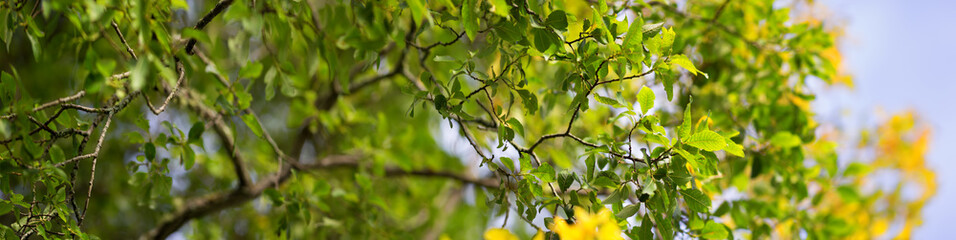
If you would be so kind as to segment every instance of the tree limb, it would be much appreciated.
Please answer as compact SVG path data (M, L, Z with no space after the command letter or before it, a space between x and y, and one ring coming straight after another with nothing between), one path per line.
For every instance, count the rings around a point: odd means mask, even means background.
M115 21L111 21L111 24L114 30L121 42L126 48L126 50L133 60L138 60L138 59L132 48L130 46L120 30L118 25Z
M178 58L174 58L175 66L178 70L179 76L176 85L172 89L171 93L168 95L163 103L159 108L155 108L152 104L148 97L148 94L143 93L144 100L147 104L148 108L156 115L158 115L163 112L166 108L171 99L175 96L177 92L183 84L185 77L185 72L184 68L182 64Z
M222 12L231 5L235 1L231 0L220 0L214 7L211 11L202 17L196 24L194 28L198 30L202 30L210 21ZM196 38L190 38L188 41L185 49L188 54L193 55L193 49L197 42Z
M55 101L48 102L34 108L31 112L36 112L53 106L62 105L68 102L70 102L82 97L87 93L83 90L82 90L73 95L54 100ZM16 113L12 114L0 116L0 119L10 119L16 117Z
M288 165L283 165L282 171L263 179L253 185L243 188L237 188L230 191L211 194L191 201L164 220L159 223L157 227L142 235L140 239L164 239L176 231L189 221L228 208L237 206L258 197L267 189L281 184L288 180L292 172ZM385 172L386 176L412 176L442 178L454 180L463 183L476 185L489 188L496 188L500 186L496 179L480 179L451 172L432 170L415 170L407 171L394 167L388 167ZM313 164L305 164L303 170L307 171L320 170L330 170L340 168L356 168L362 165L357 155L332 155L317 161Z
M199 98L199 94L184 88L182 93L178 95L186 106L192 110L198 113L201 117L214 126L215 131L229 153L232 163L234 171L239 181L238 185L241 187L251 185L251 182L248 171L245 166L245 161L237 147L230 128L223 120L218 112L204 105Z

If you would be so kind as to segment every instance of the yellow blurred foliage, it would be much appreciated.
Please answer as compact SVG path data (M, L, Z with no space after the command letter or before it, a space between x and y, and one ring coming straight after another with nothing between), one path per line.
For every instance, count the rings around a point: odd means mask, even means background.
M561 239L622 239L620 229L610 210L602 208L595 215L580 207L576 207L574 211L577 222L573 224L568 224L562 217L556 217L554 223L550 228L553 231L558 234Z
M934 172L927 166L925 156L929 142L930 130L917 124L917 119L911 111L893 116L874 131L865 131L861 134L863 138L875 137L875 139L862 139L860 143L873 143L859 145L861 151L873 150L876 156L869 164L869 172L887 172L898 173L899 178L893 189L878 189L869 193L860 193L860 198L854 201L846 199L839 194L832 194L837 186L824 185L820 192L825 195L816 211L823 215L830 214L853 227L848 236L849 239L870 239L885 237L889 234L895 235L895 239L909 239L914 228L921 224L921 210L927 201L935 195L937 186ZM856 189L867 189L869 181L885 180L886 176L864 175L857 177L843 176L850 180L846 186ZM893 226L902 226L898 233L887 232ZM920 193L915 196L905 196L915 192L908 188L917 188ZM827 137L821 137L820 142Z

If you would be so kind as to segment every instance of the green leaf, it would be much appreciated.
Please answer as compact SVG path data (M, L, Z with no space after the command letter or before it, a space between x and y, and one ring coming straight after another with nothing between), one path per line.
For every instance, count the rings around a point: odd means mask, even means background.
M506 157L501 157L500 160L505 167L513 172L515 172L515 165L513 159Z
M694 65L688 58L688 57L682 54L677 54L679 55L672 55L670 58L670 62L675 65L677 65L687 70L696 76L699 72L701 74L706 78L710 78L707 74L702 72L697 69Z
M661 47L661 41L660 37L656 36L648 39L643 42L644 47L647 49L650 54L655 55L661 55L661 51L660 45Z
M707 239L723 239L727 238L728 234L726 227L722 224L712 221L708 221L705 225L701 231L701 237Z
M436 109L437 110L442 111L446 109L448 101L447 97L441 94L436 94L434 98L434 102Z
M778 132L769 140L772 144L782 148L789 148L798 146L802 144L802 140L797 136L789 132L784 131L782 132Z
M262 131L263 131L259 122L254 116L255 115L248 114L240 116L242 119L253 133L258 137L262 138Z
M528 155L524 154L523 153L519 159L519 166L521 171L520 172L524 174L530 173L534 168L533 168L531 163L531 159Z
M615 204L622 201L623 199L627 199L630 195L630 191L628 187L624 186L619 188L614 191L606 198L602 202L602 204Z
M661 34L661 43L660 47L662 51L671 47L674 41L675 37L675 33L672 28L663 28Z
M195 39L200 43L209 43L212 41L211 40L207 33L204 31L197 30L193 28L184 28L181 33L183 38L186 39Z
M640 208L640 205L627 205L629 206L625 206L622 210L618 212L615 216L620 219L625 219L630 217L636 214Z
M558 176L557 180L560 188L562 192L565 192L573 183L575 179L575 175L573 172L567 171L562 171Z
M511 128L515 129L519 135L519 136L523 136L524 134L524 128L522 124L516 119L514 118L512 118L507 121L507 122Z
M476 37L479 25L479 18L474 11L478 8L475 0L464 0L463 5L461 8L461 21L463 22L464 28L468 37L473 42Z
M246 109L250 107L251 106L252 96L251 94L244 91L244 90L240 90L235 92L236 94L237 106L238 104L239 109Z
M191 147L187 146L183 146L182 151L183 149L183 154L182 158L183 164L185 169L188 170L192 168L195 162L195 158L196 156L194 151Z
M542 28L533 28L532 33L534 39L534 43L535 49L543 53L549 52L548 51L553 48L557 48L560 46L561 42L560 38L552 31Z
M100 74L104 76L110 76L112 75L117 64L115 60L111 59L99 59L96 63L96 67Z
M673 91L673 87L677 80L677 79L678 78L669 76L669 74L665 75L666 74L661 74L662 81L666 96L666 101L672 101L674 95Z
M279 193L276 189L272 188L267 188L263 193L265 194L272 203L274 205L278 206L283 204L284 202L284 198L281 193Z
M436 55L433 59L433 61L438 62L456 62L459 61L455 58L451 56L445 55Z
M411 12L414 21L417 25L421 25L423 18L427 19L431 16L428 15L428 11L425 7L424 0L405 0Z
M42 56L41 55L41 46L36 36L35 36L31 34L27 34L28 39L31 45L31 49L34 57L35 62L39 62ZM8 26L0 26L1 27L5 28Z
M657 183L652 176L649 175L644 178L643 183L643 188L641 189L641 193L650 195L654 195L657 190Z
M692 177L687 169L686 164L687 160L682 157L676 157L672 158L672 162L670 166L671 173L668 174L668 176L675 184L680 186L685 184L692 180Z
M691 102L693 102L693 98L689 96L689 100L684 110L684 115L682 123L679 128L678 132L680 140L685 140L691 136L692 130Z
M14 206L14 205L5 200L0 199L0 215L3 215L13 210Z
M264 76L264 80L265 86L264 90L265 100L269 101L273 99L275 95L275 81L277 73L278 72L276 67L273 67L268 70Z
M62 162L66 160L65 155L63 151L59 146L54 145L50 148L49 153L53 164L54 163L58 163ZM1 213L0 213L1 216L3 214Z
M857 189L851 186L845 185L837 187L837 191L838 195L845 201L850 202L860 201L860 195Z
M155 158L155 154L156 152L155 145L151 142L149 142L144 145L144 152L145 156L148 160L152 160Z
M187 10L190 8L185 0L172 0L171 3L171 7L174 9L182 9Z
M507 0L490 0L492 7L493 12L498 15L504 17L508 17L511 7L507 2Z
M201 142L201 136L205 128L204 122L200 121L195 123L194 123L189 130L188 135L188 141L191 142L195 142L199 141L200 145L202 145Z
M721 150L727 145L723 137L717 133L709 130L705 130L695 134L684 140L683 140L685 144L707 151L712 151L710 152Z
M661 29L663 25L663 22L659 23L656 23L646 24L642 26L642 34L651 33L651 32L655 32Z
M652 230L653 223L650 218L650 214L644 214L643 221L642 219L641 225L638 231L639 240L654 240L654 236Z
M606 0L599 0L598 2L598 6L599 12L596 13L600 14L603 14L608 12L609 8Z
M529 91L524 89L518 89L517 91L522 99L522 103L527 114L530 115L534 115L539 108L538 103L537 96L533 94Z
M501 21L496 24L493 27L494 30L500 38L510 42L517 42L522 40L524 32L517 26L511 21Z
M871 171L871 167L870 166L863 163L855 162L851 163L850 163L844 171L843 175L847 177L861 176L866 174L870 172Z
M725 137L725 141L727 145L723 150L724 150L728 153L739 157L744 157L744 155L743 146L734 142L731 138L727 137Z
M657 228L661 235L662 239L672 239L674 238L673 233L674 235L673 223L671 222L669 217L663 217L656 213L654 215L655 220L658 224Z
M542 163L542 164L533 170L532 169L531 174L539 178L541 181L546 183L555 181L555 171L550 165L546 163Z
M131 80L130 86L134 91L141 90L146 84L147 78L151 77L150 76L150 64L144 59L140 59L142 60L138 61L131 71L130 78L130 82Z
M645 114L654 106L655 99L655 95L651 89L644 85L639 91L637 98L641 108L642 113Z
M170 39L170 34L167 33L165 28L163 24L154 21L149 24L150 29L153 33L153 39L157 40L158 44L163 50L165 52L161 52L167 54L171 52L171 48L169 43Z
M708 196L704 194L700 191L696 189L686 189L684 190L680 190L682 196L684 197L685 201L690 209L696 212L703 213L709 213L710 211L711 201Z
M566 31L568 26L567 14L562 10L557 10L550 13L545 22L545 24L555 29Z
M241 79L242 78L253 79L259 77L261 74L263 69L263 65L259 62L250 62L243 67L241 68L239 74Z
M615 107L623 107L623 105L618 101L616 99L605 97L598 95L594 95L597 101L601 103Z
M634 20L629 27L627 32L624 37L623 42L622 42L625 48L632 49L636 48L635 51L643 51L640 49L643 38L643 33L642 29L643 21L642 17L640 15Z
M666 146L664 147L669 147L672 145L670 139L658 133L653 133L655 134L649 134L645 135L645 140L653 143L657 143ZM655 126L655 130L659 129L659 126Z

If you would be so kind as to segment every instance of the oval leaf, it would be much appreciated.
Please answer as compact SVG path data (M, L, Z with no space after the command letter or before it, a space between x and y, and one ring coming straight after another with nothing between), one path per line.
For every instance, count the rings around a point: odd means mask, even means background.
M707 151L712 151L710 152L721 150L726 147L726 143L723 137L717 133L709 130L705 130L692 135L684 141L685 144Z

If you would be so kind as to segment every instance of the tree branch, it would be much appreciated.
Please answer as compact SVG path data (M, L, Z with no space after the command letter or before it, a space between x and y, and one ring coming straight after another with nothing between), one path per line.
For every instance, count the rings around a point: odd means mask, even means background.
M171 93L168 95L163 103L158 109L154 107L148 97L149 94L143 93L144 100L147 104L148 108L156 115L158 115L164 111L170 101L176 94L179 89L183 84L185 77L185 72L184 68L182 64L178 58L174 58L175 66L178 70L179 76L176 85L172 89Z
M197 30L201 30L214 18L222 12L231 5L235 1L231 0L220 0L214 7L211 11L202 17L196 24L194 28ZM186 48L186 53L192 55L193 53L193 49L198 41L194 38L190 38L187 43Z
M53 106L66 104L66 102L70 102L82 97L87 93L83 90L82 90L73 95L54 100L55 101L48 102L34 108L31 112L36 112ZM11 119L16 117L16 113L12 114L0 116L0 119Z
M228 208L237 206L258 197L267 189L281 184L288 180L292 172L288 165L284 165L280 172L263 179L247 188L238 188L231 191L211 194L189 202L166 219L160 222L157 227L142 235L140 239L164 239L176 231L189 221ZM411 176L441 178L453 180L463 183L476 185L489 188L496 188L500 186L496 179L479 179L451 172L432 170L415 170L407 171L394 167L388 167L385 172L386 176L398 177L403 176ZM356 168L362 166L358 156L352 155L332 155L317 161L313 164L306 164L302 170L331 170L339 168Z
M96 165L99 153L102 147L102 143L103 143L111 124L112 119L114 115L114 112L112 112L107 116L105 126L101 131L100 137L94 150L90 176L88 191L88 195L85 201L84 210L81 216L79 217L77 225L81 227L89 208L89 204L92 194L94 184Z
M232 136L232 132L228 125L224 122L218 112L204 105L198 97L198 94L193 92L188 89L184 89L182 93L177 95L181 98L183 103L192 110L198 113L201 117L214 126L215 131L223 143L225 148L229 151L230 159L231 159L234 171L239 181L238 186L243 187L251 185L251 181L247 170L245 166L245 161L236 145L234 138Z
M130 46L120 30L118 25L115 21L111 21L111 24L114 30L121 42L126 48L126 50L133 60L138 60L138 59L132 48Z
M117 103L112 106L113 107L103 109L107 115L106 124L103 129L101 135L93 152L88 154L80 155L65 161L53 165L52 167L57 168L80 160L89 158L93 158L95 164L96 157L98 155L110 124L112 118L114 114L125 108L129 103L139 92L133 92L128 95ZM92 133L96 125L94 123L87 132L88 135ZM80 144L83 145L83 144L88 139L84 139L84 142Z

